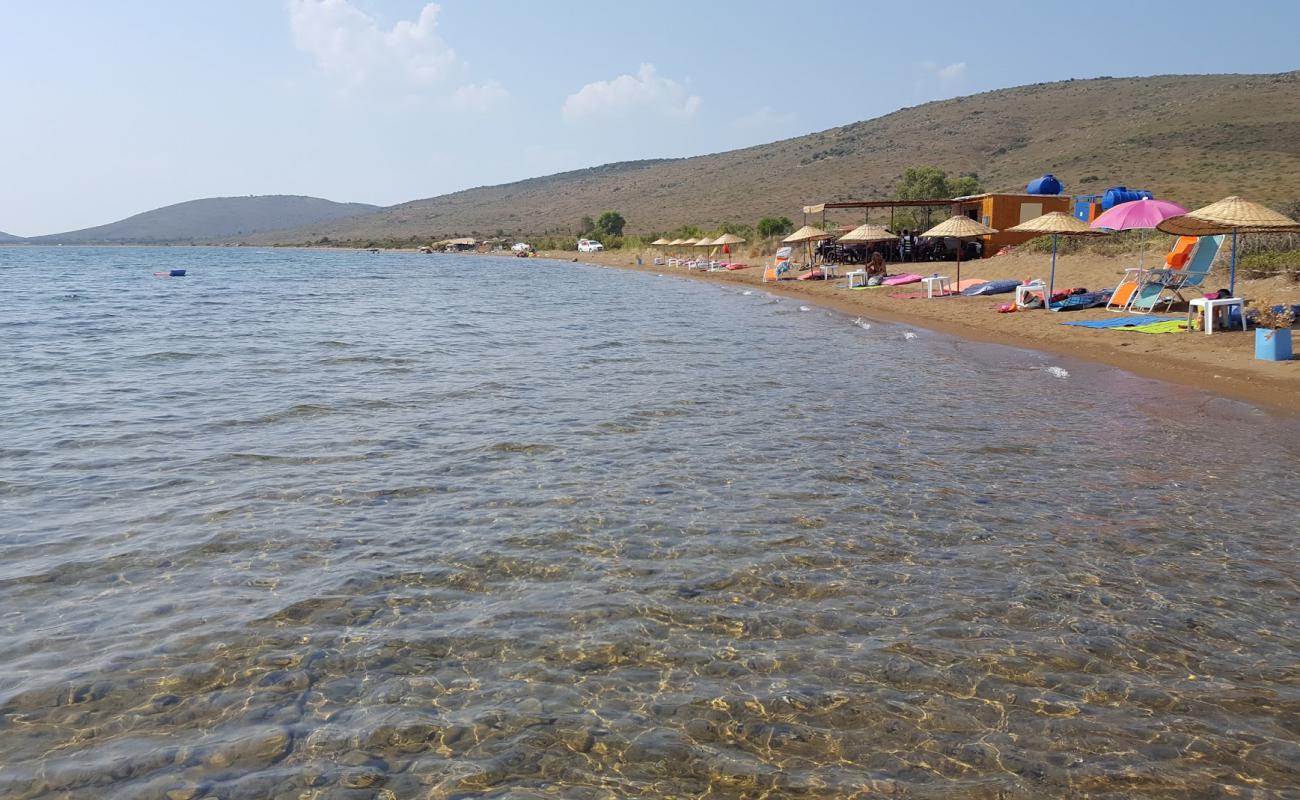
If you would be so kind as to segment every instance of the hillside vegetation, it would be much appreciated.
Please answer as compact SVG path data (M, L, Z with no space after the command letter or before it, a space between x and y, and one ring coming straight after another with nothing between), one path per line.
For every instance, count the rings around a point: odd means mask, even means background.
M1098 193L1115 183L1145 189L1193 207L1236 193L1264 202L1279 203L1300 193L1300 71L1274 75L1223 75L1077 80L1000 90L903 109L882 117L762 146L690 158L619 163L413 201L357 217L252 238L260 243L423 241L457 235L526 234L576 230L582 217L617 208L627 219L628 233L661 231L692 223L709 229L725 222L753 223L765 215L797 216L801 206L815 202L889 197L907 166L933 163L954 174L975 173L986 190L1024 191L1025 183L1047 171L1059 176L1070 193ZM846 90L833 100L850 105L855 92Z
M261 232L328 222L377 210L377 206L358 203L340 203L306 196L269 195L194 200L164 207L132 216L117 222L80 230L31 238L26 241L36 244L138 244L200 242L252 236Z

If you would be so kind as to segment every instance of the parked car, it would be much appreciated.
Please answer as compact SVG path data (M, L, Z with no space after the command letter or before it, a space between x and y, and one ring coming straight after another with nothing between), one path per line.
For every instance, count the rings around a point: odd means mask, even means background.
M516 253L527 253L533 250L533 248L530 244L523 242L518 242L511 246L512 251Z
M604 247L599 241L584 239L580 239L578 243L578 252L598 252L603 251Z

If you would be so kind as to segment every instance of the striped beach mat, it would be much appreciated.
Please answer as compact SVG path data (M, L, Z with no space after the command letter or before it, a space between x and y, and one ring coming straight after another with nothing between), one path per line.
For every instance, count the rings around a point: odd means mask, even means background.
M1179 317L1152 315L1139 316L1119 317L1109 319L1095 320L1072 321L1062 322L1063 325L1102 329L1133 328L1140 326L1173 321L1182 321Z

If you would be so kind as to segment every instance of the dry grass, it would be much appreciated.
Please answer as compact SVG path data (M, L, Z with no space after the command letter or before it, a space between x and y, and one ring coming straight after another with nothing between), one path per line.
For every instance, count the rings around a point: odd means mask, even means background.
M1300 177L1300 71L1278 75L1175 76L1069 81L1003 90L903 109L883 117L766 145L687 159L627 162L414 201L363 217L267 237L259 241L401 240L504 231L515 234L570 233L582 218L613 207L625 214L631 234L670 230L689 223L709 231L728 221L752 224L765 215L787 215L801 225L799 210L805 203L890 196L900 175L909 165L935 164L953 173L976 172L987 189L1023 191L1026 182L1048 171L1056 174L1073 193L1099 193L1113 183L1143 188L1195 208L1234 192L1268 204L1290 200ZM861 213L845 214L835 222L860 224Z

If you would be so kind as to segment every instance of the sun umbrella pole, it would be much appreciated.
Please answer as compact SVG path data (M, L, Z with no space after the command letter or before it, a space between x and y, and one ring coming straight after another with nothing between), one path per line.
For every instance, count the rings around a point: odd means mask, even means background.
M1230 267L1230 284L1229 291L1231 296L1235 296L1235 268L1237 257L1237 229L1233 228L1233 234L1232 249Z
M1047 294L1044 299L1044 310L1050 310L1051 299L1054 293L1054 278L1056 263L1058 235L1053 234L1052 247L1052 257Z
M962 241L959 237L957 240L958 244L956 267L956 283L953 288L959 287L961 283L960 273L961 267L962 245Z

